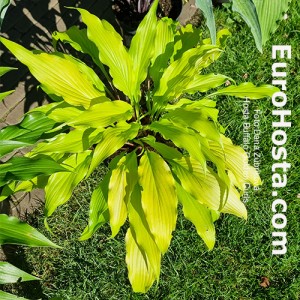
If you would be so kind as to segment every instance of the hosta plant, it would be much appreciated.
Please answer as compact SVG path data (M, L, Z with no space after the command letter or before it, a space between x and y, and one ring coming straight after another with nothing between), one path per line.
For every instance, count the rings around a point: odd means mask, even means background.
M52 247L59 248L59 246L55 244L48 239L42 234L34 228L15 217L4 214L0 214L0 246L6 244L12 244L28 246L33 247ZM9 263L10 262L0 261L0 285L12 283L28 281L35 280L40 280L39 278L29 274L23 271ZM5 292L0 290L0 299L5 299L9 300L20 299L26 300L25 298L21 298Z
M1 0L0 3L0 31L1 29L4 18L5 15L9 6L10 6L11 2L10 0Z
M214 222L221 213L228 213L247 219L247 211L240 199L245 183L260 184L260 179L254 168L248 165L247 156L241 147L233 145L218 122L217 97L223 95L254 99L271 96L275 89L267 84L257 87L251 83L234 84L233 80L222 74L205 74L204 69L218 59L223 50L228 31L224 30L218 33L216 46L211 45L209 40L203 40L198 30L194 31L191 27L181 27L169 18L157 20L156 13L158 1L156 0L139 26L129 49L124 47L120 36L108 22L99 19L84 9L78 9L87 28L82 30L74 27L63 33L54 33L54 41L68 43L77 50L91 56L95 66L94 70L71 55L55 52L30 51L11 41L1 38L2 43L27 67L40 83L40 87L55 101L28 112L20 124L2 129L0 135L4 147L1 154L5 155L16 148L31 145L32 149L23 157L15 157L0 166L1 200L17 191L27 191L41 186L45 191L45 219L49 218L58 207L69 200L74 189L81 181L89 177L102 162L109 161L109 171L93 192L91 199L88 224L79 240L87 240L104 223L109 222L113 238L128 219L129 224L125 239L128 275L134 291L145 293L159 277L161 257L168 250L176 223L178 203L182 206L183 213L195 226L198 233L210 250L215 244ZM231 86L225 87L224 82L232 80Z
M7 67L1 66L0 69L0 77L2 76L8 72L12 70L16 70L16 68ZM15 91L13 90L9 90L11 91L0 92L0 102L6 97Z
M257 49L261 52L263 51L263 47L269 39L272 33L274 33L283 17L285 12L287 11L292 0L230 0L225 2L232 2L232 10L238 13L247 24L251 30ZM203 13L206 19L206 22L214 45L216 41L216 28L213 10L213 0L195 0L195 4Z

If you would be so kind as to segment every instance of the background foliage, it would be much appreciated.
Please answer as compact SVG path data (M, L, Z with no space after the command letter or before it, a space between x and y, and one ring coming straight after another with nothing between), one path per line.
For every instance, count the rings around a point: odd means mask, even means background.
M278 21L282 20L286 11L287 11L291 0L263 0L265 1L257 0L230 0L225 2L232 2L232 10L240 14L251 30L257 49L261 52L263 51L263 47L270 38L271 34L275 32L278 26ZM197 7L201 9L206 19L206 23L209 29L213 43L215 43L216 37L216 32L212 1L210 0L196 0L195 3ZM226 4L229 8L231 5Z

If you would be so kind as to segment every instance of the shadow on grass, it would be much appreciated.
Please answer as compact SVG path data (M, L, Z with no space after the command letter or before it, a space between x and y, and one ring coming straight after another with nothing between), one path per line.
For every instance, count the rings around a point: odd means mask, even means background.
M28 299L48 299L43 293L42 288L40 281L36 280L35 281L19 282L19 283L4 285L3 288L5 291L16 294L19 296L24 297ZM35 275L31 273L34 271L27 262L24 251L23 247L14 245L3 245L2 248L6 258L6 261L10 263L16 267L30 274Z

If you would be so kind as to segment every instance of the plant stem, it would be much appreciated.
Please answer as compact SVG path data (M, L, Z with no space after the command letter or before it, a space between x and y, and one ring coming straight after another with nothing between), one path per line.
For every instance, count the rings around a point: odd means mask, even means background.
M120 99L116 90L113 84L112 85L112 81L110 77L106 71L104 65L99 61L97 64L105 77L108 82L114 93L117 97L120 101ZM112 98L113 101L114 95L106 88L105 88L106 90Z
M109 89L105 87L105 91L108 93L112 100L113 100L114 96L113 95Z
M139 105L136 101L135 104L135 111L136 119L139 123L140 119Z

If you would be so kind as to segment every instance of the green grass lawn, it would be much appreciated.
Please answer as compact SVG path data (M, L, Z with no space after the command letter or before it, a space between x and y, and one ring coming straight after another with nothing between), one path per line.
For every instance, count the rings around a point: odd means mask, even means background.
M64 248L63 250L51 249L26 249L24 253L27 270L42 278L41 282L16 285L12 287L18 294L32 299L57 297L63 299L81 300L114 299L222 299L226 300L241 299L267 299L300 299L300 229L299 225L300 205L297 196L300 192L299 185L300 154L299 131L299 104L300 30L300 5L294 2L286 20L281 22L279 29L265 47L262 56L256 49L250 31L242 21L229 24L228 14L221 10L216 12L219 29L230 26L232 33L227 49L220 60L210 68L210 72L218 72L228 75L238 82L251 81L258 85L262 83L271 83L272 69L271 46L277 44L292 44L292 60L288 61L287 93L288 97L287 109L292 109L292 127L287 129L288 139L286 146L288 153L287 161L293 165L288 174L288 185L280 195L288 204L287 216L288 222L286 227L288 242L288 253L283 256L272 256L272 216L271 205L274 198L271 194L271 169L273 161L271 154L272 143L271 138L273 130L271 121L278 121L272 114L273 105L270 99L252 102L250 106L250 122L253 122L254 109L261 110L260 124L260 174L264 183L258 192L251 192L250 199L247 203L248 222L229 215L223 216L216 222L217 240L215 248L209 252L189 221L185 220L180 210L176 230L169 250L163 258L160 281L145 295L132 293L128 279L125 261L125 248L124 244L125 228L113 239L109 239L110 233L109 226L103 226L90 240L83 242L76 241L86 224L91 191L106 170L99 169L91 179L79 186L70 202L62 207L50 218L49 223L55 234L52 239ZM220 111L220 122L226 129L227 135L231 137L236 144L243 145L242 125L242 100L226 98L217 100ZM31 221L35 226L45 233L41 212ZM260 286L262 276L269 278L270 286L265 288ZM253 164L253 155L249 161Z

